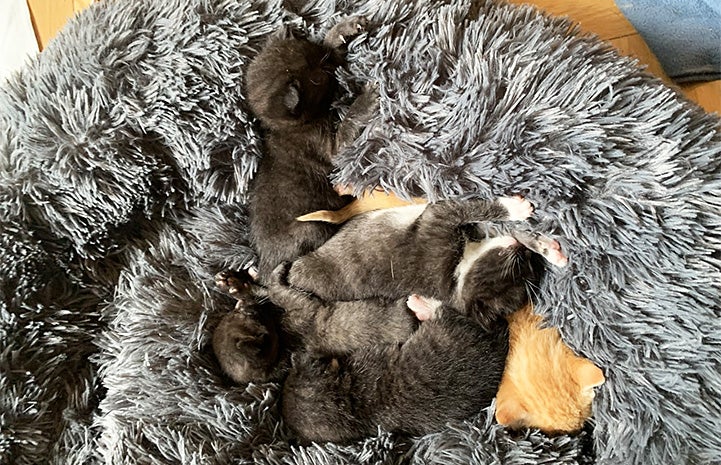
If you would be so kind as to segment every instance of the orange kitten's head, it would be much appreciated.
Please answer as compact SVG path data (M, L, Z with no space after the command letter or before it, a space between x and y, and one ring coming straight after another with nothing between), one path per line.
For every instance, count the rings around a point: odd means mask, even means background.
M591 406L594 396L594 388L605 382L603 372L589 360L577 356L564 344L555 328L539 329L540 317L533 314L530 306L516 312L509 317L510 348L504 373L496 399L496 420L501 424L513 427L534 427L550 434L570 433L580 430L591 413Z

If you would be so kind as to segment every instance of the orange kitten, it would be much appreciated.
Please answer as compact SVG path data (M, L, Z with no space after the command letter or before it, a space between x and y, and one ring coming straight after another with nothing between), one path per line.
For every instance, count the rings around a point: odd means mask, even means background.
M536 427L547 433L566 433L580 430L584 422L591 414L591 406L594 396L594 388L604 383L605 379L602 371L589 360L575 355L571 349L564 344L556 328L541 328L542 317L532 313L532 306L528 305L507 317L509 324L509 352L504 373L496 398L496 420L501 424L513 427Z
M594 396L594 388L606 382L602 370L587 359L575 355L571 349L564 344L556 328L540 328L542 317L533 314L531 304L506 317L509 323L509 352L504 373L496 398L496 420L500 424L515 428L526 427L537 428L549 434L574 432L580 430L591 414L591 407ZM323 221L339 224L356 215L369 211L400 206L424 203L423 199L414 198L412 202L404 201L393 194L377 190L354 201L342 210L313 212L297 219L303 221Z

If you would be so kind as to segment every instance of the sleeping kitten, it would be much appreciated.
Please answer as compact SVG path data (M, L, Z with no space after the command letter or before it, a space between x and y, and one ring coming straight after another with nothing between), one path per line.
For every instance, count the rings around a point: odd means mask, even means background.
M259 257L259 278L262 283L278 263L293 259L313 250L335 233L337 226L320 223L302 223L294 220L298 216L311 210L340 208L348 203L349 198L339 196L327 178L333 168L332 159L339 149L353 141L377 107L377 95L372 91L366 92L357 98L335 132L333 128L331 105L336 88L335 70L343 62L340 47L345 44L346 38L361 32L366 22L363 17L353 17L332 28L321 45L300 38L273 39L265 46L249 65L247 77L247 94L249 104L265 130L265 154L250 187L250 229L251 243Z
M356 300L372 297L399 299L413 293L425 295L446 302L466 314L472 314L483 325L492 323L503 311L494 300L483 294L484 290L502 284L493 281L502 276L502 283L508 286L504 294L505 299L515 298L516 305L510 307L511 311L521 307L528 300L525 287L528 277L537 280L541 268L538 257L527 250L537 252L556 265L563 266L566 260L557 242L547 238L518 233L513 237L493 237L480 241L468 241L463 228L469 224L492 220L524 221L533 211L531 204L519 196L489 201L477 199L461 201L449 200L427 205L415 205L376 211L357 216L343 226L339 232L315 251L296 260L290 268L287 280L291 286L311 293L326 301ZM519 253L524 259L513 262L520 270L509 279L493 266L501 266L499 262L487 262L486 250L498 246L506 253ZM508 245L519 241L525 246L508 249Z
M387 431L412 435L421 435L440 430L448 421L468 419L489 405L495 394L504 365L507 347L507 333L503 319L488 333L470 319L445 306L439 317L425 322L405 343L360 349L345 355L334 357L320 357L304 354L294 356L291 371L283 386L282 413L285 422L301 443L316 442L347 442L375 434L380 427Z
M605 382L603 372L589 360L576 355L563 343L557 328L541 328L542 318L534 314L530 305L508 316L510 348L503 377L497 395L495 415L498 423L516 428L525 427L536 427L549 434L570 433L581 429L586 419L590 417L595 388Z
M475 251L475 261L480 264L476 276L461 272L459 279L464 288L468 279L478 279L485 269L483 290L475 295L479 302L467 316L434 299L412 295L406 302L423 323L404 343L362 347L342 355L321 356L303 353L294 356L289 374L283 385L282 412L285 422L302 443L315 442L347 442L375 434L379 427L387 431L412 435L423 435L440 429L449 421L467 419L489 405L495 395L507 354L507 332L504 318L488 323L487 316L474 313L477 309L496 307L500 313L508 313L518 308L518 294L525 294L524 304L528 301L525 285L520 280L533 280L537 277L532 270L514 266L523 258L517 251L522 247L514 238L502 237L488 240L480 250ZM278 280L270 289L270 295L283 295L282 305L290 312L311 307L319 311L332 311L338 303L324 303L316 297L310 297ZM376 312L376 307L359 308L361 312ZM484 329L477 321L484 321L489 329ZM280 276L280 266L275 274Z
M350 301L327 301L291 286L286 281L289 264L280 264L270 277L267 288L261 288L253 283L251 277L237 273L220 274L217 283L220 288L228 291L238 299L236 310L222 319L214 332L213 349L225 373L238 383L266 381L277 373L276 367L291 351L300 349L320 354L340 354L371 346L404 343L418 326L416 315L423 317L424 313L417 310L415 317L406 307L407 295L397 299L378 298ZM497 324L490 318L488 308L499 314L507 314L528 302L527 285L537 286L539 275L531 264L531 253L511 237L497 237L484 242L481 251L475 251L474 270L462 272L459 276L464 295L472 295L473 300L461 311L477 324L492 328ZM262 305L255 301L270 300Z

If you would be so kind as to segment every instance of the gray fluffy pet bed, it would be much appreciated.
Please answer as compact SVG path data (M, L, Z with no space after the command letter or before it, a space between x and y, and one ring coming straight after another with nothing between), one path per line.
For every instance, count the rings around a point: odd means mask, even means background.
M544 17L533 9L493 3L371 0L340 2L321 0L290 11L272 0L103 0L76 18L38 58L2 86L0 93L0 397L0 462L4 464L181 463L191 464L262 463L623 464L719 463L721 455L721 178L721 124L592 37L581 36L567 21ZM318 38L340 15L363 13L372 19L371 32L352 43L340 107L341 112L364 81L379 82L382 110L355 146L339 157L337 178L361 186L381 185L405 193L423 192L433 198L524 193L538 206L535 228L558 236L572 261L566 269L550 271L539 293L539 311L560 329L569 346L603 367L608 382L597 391L595 423L579 435L550 438L536 431L511 433L493 423L491 409L423 438L403 439L384 433L349 446L292 447L277 414L277 385L234 386L222 376L208 343L211 331L233 302L213 289L211 276L222 268L244 266L253 255L246 245L244 194L260 153L259 131L243 100L244 69L267 35L286 21Z

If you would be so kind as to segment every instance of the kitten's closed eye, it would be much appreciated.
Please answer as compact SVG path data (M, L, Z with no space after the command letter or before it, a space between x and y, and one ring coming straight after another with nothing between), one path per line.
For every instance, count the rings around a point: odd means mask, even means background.
M287 87L286 92L283 98L283 104L290 114L294 116L299 116L301 112L300 109L301 94L300 91L300 84L298 80L294 80L289 83Z
M235 345L236 349L241 350L247 350L259 353L261 352L263 347L269 342L269 338L267 332L266 334L248 335L244 335L237 337L235 341Z

